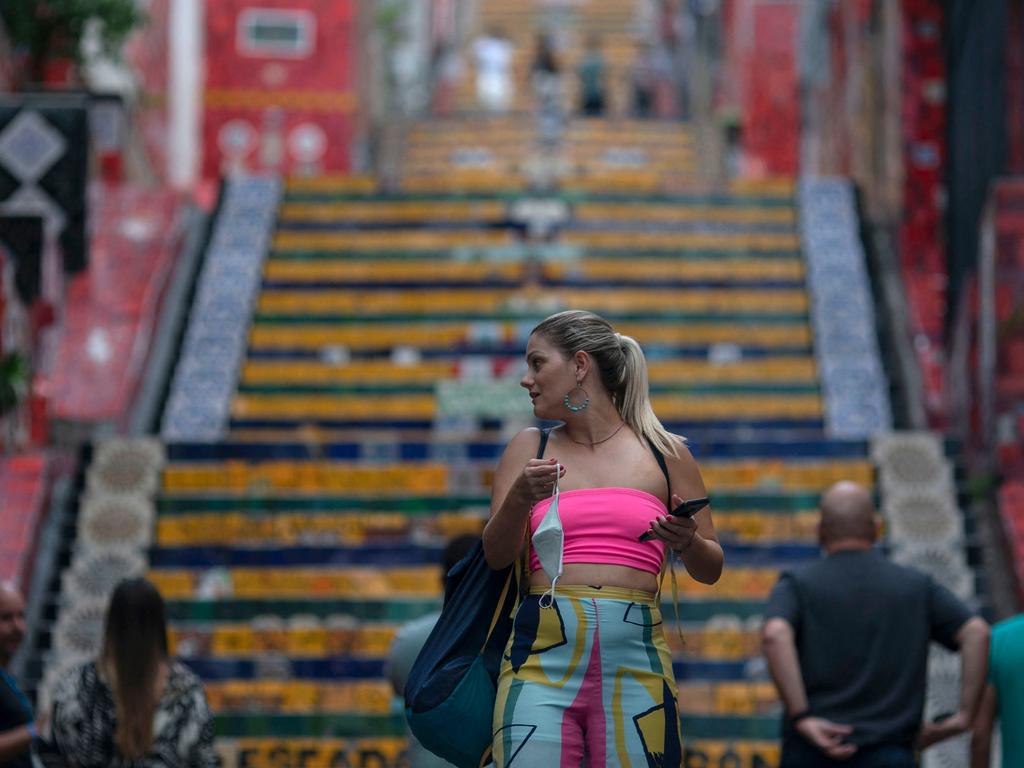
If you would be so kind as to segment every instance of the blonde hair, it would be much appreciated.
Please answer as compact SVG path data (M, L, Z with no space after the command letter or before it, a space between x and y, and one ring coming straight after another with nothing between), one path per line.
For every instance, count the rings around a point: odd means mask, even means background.
M532 333L542 336L569 358L579 351L587 352L594 361L602 383L609 393L622 419L639 436L646 439L663 454L678 456L679 439L667 431L655 414L650 402L647 366L642 348L633 338L617 333L608 321L596 314L585 310L567 310L550 316L535 327Z

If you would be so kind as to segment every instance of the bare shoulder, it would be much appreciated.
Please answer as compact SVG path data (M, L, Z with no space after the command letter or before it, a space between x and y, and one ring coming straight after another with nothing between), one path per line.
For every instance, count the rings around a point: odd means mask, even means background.
M684 439L675 435L679 441L676 456L666 456L667 463L671 474L680 479L685 486L703 489L704 486L698 463L690 451Z
M681 466L689 464L695 464L696 462L690 450L687 442L684 437L677 435L670 435L676 440L677 456L668 455L666 458L670 465L674 463Z

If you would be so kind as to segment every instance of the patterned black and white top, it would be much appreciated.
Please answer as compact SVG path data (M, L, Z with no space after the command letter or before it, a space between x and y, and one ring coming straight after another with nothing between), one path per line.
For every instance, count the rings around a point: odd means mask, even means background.
M117 752L114 739L116 723L115 704L111 690L99 674L95 663L89 662L77 668L57 685L53 698L52 731L54 744L68 764L77 768L215 768L218 764L213 745L214 734L213 721L201 683L194 673L179 662L171 662L168 680L154 716L154 743L149 752L140 759L126 759Z

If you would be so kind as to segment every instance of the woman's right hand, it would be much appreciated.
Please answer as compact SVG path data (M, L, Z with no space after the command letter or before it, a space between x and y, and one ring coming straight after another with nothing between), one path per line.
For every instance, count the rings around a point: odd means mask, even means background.
M503 452L492 481L491 516L483 530L483 545L488 564L493 569L501 569L512 563L521 552L528 525L529 512L535 504L551 496L556 478L560 472L564 474L564 467L559 471L559 462L555 458L537 459L539 431L535 428L527 428L517 434Z
M521 482L525 485L526 494L534 504L552 496L556 477L564 476L566 470L564 465L560 465L554 457L544 459L530 459L525 466L521 475Z

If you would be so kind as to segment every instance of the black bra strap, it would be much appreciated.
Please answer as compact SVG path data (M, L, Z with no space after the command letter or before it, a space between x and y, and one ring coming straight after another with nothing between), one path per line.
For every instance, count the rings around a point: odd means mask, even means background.
M543 458L552 427L548 427L541 430L540 440L536 458L539 459Z
M671 483L667 466L665 459L663 455L649 438L647 438L648 445L652 451L665 478L668 490L667 497L667 509L672 510L672 494Z

